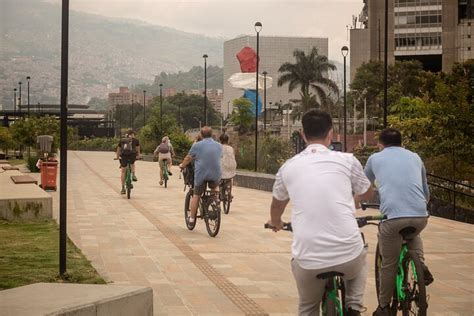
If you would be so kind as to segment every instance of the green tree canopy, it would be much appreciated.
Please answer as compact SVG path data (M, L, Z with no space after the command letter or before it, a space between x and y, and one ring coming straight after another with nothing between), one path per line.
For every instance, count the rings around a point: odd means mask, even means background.
M239 133L240 135L244 134L249 131L252 125L254 115L252 111L252 103L247 99L242 97L237 99L233 100L233 107L234 109L231 115L230 120L234 126L238 126Z

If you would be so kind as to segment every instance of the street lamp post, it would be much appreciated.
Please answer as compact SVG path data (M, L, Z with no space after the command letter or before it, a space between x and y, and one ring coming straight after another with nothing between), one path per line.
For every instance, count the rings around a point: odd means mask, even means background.
M207 61L208 55L206 54L203 55L204 61L204 116L203 120L206 126L207 126L207 85Z
M132 131L133 129L133 101L134 103L133 97L133 93L131 96L131 104L130 119L130 127Z
M27 81L27 97L28 113L28 118L30 115L30 81L31 77L29 76L26 77Z
M258 99L259 77L259 34L262 28L262 23L260 22L256 22L254 26L254 28L257 34L256 39L256 52L257 56L256 61L256 87L255 108L255 162L254 167L256 173L257 170L257 163L258 151L257 153L258 145Z
M269 102L269 105L270 113L272 113L272 110L271 112L272 108L272 102ZM272 123L272 118L270 114L270 120ZM272 127L272 125L270 122L270 127Z
M15 111L16 113L16 107L17 97L16 93L17 89L15 88L13 89L14 93L13 106L14 113Z
M344 104L343 108L344 114L343 113L344 123L344 152L347 152L347 129L346 114L347 116L346 109L346 58L349 50L347 46L343 46L341 49L341 52L343 56L344 62L344 77L343 82L344 100Z
M163 135L163 109L162 107L163 103L162 90L163 84L161 83L159 84L160 90L160 133L162 137Z
M387 126L387 115L388 93L388 51L388 0L385 0L385 13L384 20L385 18L384 25L385 29L384 30L384 112L383 123L385 129Z
M22 99L21 101L22 95L21 90L22 82L20 82L22 81L18 82L19 88L19 98L18 109L21 114Z
M144 116L143 127L145 127L146 123L146 90L143 90L143 104Z
M264 123L263 127L265 131L266 129L266 113L267 115L266 110L266 77L268 73L266 72L268 71L264 71L263 73L264 77Z

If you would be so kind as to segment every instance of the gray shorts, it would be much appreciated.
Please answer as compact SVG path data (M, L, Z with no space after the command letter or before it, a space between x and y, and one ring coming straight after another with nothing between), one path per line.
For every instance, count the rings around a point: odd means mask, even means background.
M211 189L217 188L215 187L219 186L220 181L205 181L200 185L195 185L194 188L194 194L201 195L206 191L208 185Z

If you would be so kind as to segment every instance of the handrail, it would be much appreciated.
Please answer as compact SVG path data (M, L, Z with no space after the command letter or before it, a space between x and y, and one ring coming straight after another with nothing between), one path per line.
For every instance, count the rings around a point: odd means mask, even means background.
M427 173L427 176L431 177L445 181L452 183L456 184L454 185L462 186L466 187L470 189L474 189L474 186L473 186L456 181L442 177L431 174L432 173Z

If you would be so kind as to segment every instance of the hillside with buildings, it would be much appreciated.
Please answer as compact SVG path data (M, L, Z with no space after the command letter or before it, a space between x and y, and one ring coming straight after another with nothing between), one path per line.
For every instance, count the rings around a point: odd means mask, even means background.
M163 73L176 73L180 71L187 71L196 65L201 65L203 52L209 54L208 65L222 66L223 39L211 38L135 21L112 18L72 11L70 18L70 36L69 101L76 103L85 103L92 97L104 98L110 92L121 86L130 86L145 82L152 83L156 75ZM31 76L31 103L59 101L61 15L60 6L36 0L15 1L11 0L2 0L0 4L0 34L2 45L0 45L0 102L4 108L12 108L13 89L18 87L18 81L26 82L26 76Z

